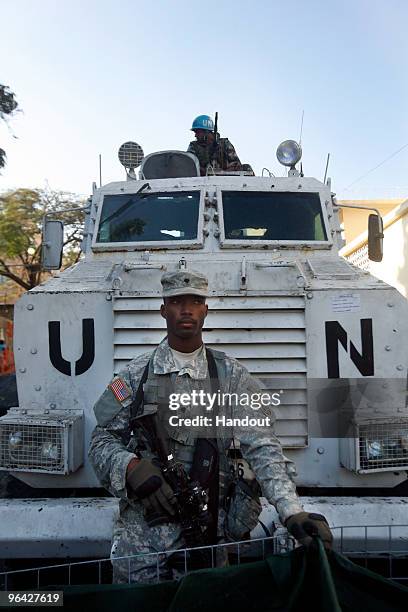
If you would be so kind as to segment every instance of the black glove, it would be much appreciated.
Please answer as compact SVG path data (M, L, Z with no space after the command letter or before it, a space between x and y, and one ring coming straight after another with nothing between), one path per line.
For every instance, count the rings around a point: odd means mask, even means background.
M159 515L167 514L173 517L176 513L174 506L177 501L171 488L164 478L160 469L154 462L154 460L145 459L141 459L129 472L127 476L127 482L137 497L141 499L147 514L152 513Z
M302 545L308 548L313 544L313 536L319 536L327 550L331 549L333 540L333 537L329 526L324 516L320 514L303 512L300 512L288 518L285 524L289 533Z

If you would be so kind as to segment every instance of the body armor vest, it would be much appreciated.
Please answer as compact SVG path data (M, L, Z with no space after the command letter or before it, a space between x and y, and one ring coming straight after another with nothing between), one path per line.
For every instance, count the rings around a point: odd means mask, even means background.
M147 379L143 386L143 405L150 412L161 407L167 407L170 394L174 392L174 382L178 374L154 374L153 367L149 367ZM193 432L183 427L174 427L168 426L166 429L169 436L167 443L169 451L173 453L175 459L181 462L186 472L190 473L195 451L197 437ZM226 452L231 444L231 439L218 438L219 460L219 508L224 509L225 501L230 482L230 464ZM133 439L131 443L133 452L140 452L144 457L153 456L141 431L135 427ZM197 391L202 390L207 393L212 393L211 383L208 372L205 380L192 380L192 387ZM221 376L225 380L225 367L222 354L215 351L211 351L217 367L219 381ZM189 418L203 413L203 408L199 407L200 412L191 415L190 409L185 415L182 408L177 410L177 416L185 416ZM209 416L214 416L211 412ZM220 388L221 393L224 390Z

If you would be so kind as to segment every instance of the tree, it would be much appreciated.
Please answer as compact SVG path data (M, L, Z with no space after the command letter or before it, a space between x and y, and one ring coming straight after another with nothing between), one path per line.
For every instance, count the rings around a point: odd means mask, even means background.
M8 86L0 84L0 119L7 122L8 118L17 110L18 104L16 100L15 95ZM0 147L0 169L5 166L6 155L5 151Z
M84 200L73 193L45 190L20 188L0 195L0 275L9 279L26 290L30 289L38 285L47 273L41 270L41 237L44 214L59 210L84 206ZM64 222L64 244L66 248L63 260L64 268L78 261L80 254L80 244L84 215L83 211L63 212L57 217Z

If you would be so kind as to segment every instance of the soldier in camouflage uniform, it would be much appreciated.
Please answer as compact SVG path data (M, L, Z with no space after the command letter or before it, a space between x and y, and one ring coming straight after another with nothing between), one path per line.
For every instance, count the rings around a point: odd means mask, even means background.
M161 314L166 319L168 334L152 354L146 353L135 358L115 377L94 407L97 423L92 435L89 456L101 484L120 500L120 512L114 530L111 557L113 565L113 581L117 583L156 581L158 571L160 579L172 579L180 575L172 567L172 555L164 553L158 556L152 553L177 550L186 546L181 527L174 519L176 503L173 493L156 463L153 454L136 429L132 435L130 429L130 409L146 366L149 361L149 375L143 387L145 405L159 405L169 401L168 386L162 383L170 380L173 392L190 394L194 390L211 391L206 353L201 334L208 307L205 303L207 278L195 272L179 271L164 274L162 280L164 303L161 307ZM310 534L314 530L330 547L331 533L323 516L303 513L292 478L294 466L282 453L281 446L271 428L256 427L246 428L237 426L233 429L233 438L239 441L241 452L252 468L266 498L275 505L282 521L301 543L308 544L312 541ZM244 495L238 496L226 516L225 503L230 469L226 452L231 444L231 437L219 439L219 493L218 532L219 540L240 539L256 525L260 506ZM216 364L220 391L227 393L248 394L259 393L260 385L239 362L214 349L212 354ZM169 431L171 451L189 472L192 464L197 435L185 428L173 427ZM218 409L235 418L247 416L249 408L237 404ZM167 517L166 523L150 526L146 523L145 510L153 510ZM261 410L273 420L272 410L269 406ZM194 414L190 406L183 409L188 417ZM225 555L219 552L218 564L225 562Z
M200 115L193 122L191 130L195 132L196 140L190 143L187 151L194 154L198 158L200 166L200 172L202 176L206 175L208 165L212 166L214 170L235 171L247 170L250 167L246 164L242 165L231 142L226 138L220 138L217 133L217 142L214 147L215 136L214 131L214 125L212 119L206 115Z

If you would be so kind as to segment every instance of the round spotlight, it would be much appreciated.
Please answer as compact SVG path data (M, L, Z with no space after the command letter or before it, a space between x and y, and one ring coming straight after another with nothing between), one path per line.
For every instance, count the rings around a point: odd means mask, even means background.
M23 434L21 431L17 431L12 433L9 435L9 446L11 451L15 451L20 449L22 447L23 443Z
M367 449L368 459L373 460L381 458L383 453L383 446L381 442L376 440L371 440L373 441L367 441Z
M393 458L397 457L400 452L401 449L400 444L398 440L394 438L391 438L385 441L385 449L387 457L388 458Z
M59 448L57 444L53 444L51 441L47 441L42 444L41 450L41 454L44 459L49 460L55 461L59 459Z
M403 435L400 440L401 447L404 452L408 452L408 435Z
M121 145L118 152L118 156L121 164L126 168L137 168L141 163L144 157L144 153L142 147L136 143L131 141L128 141Z
M279 145L276 153L278 161L283 165L292 167L296 165L302 156L302 150L300 145L296 141L292 140L286 140Z

